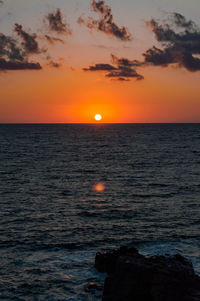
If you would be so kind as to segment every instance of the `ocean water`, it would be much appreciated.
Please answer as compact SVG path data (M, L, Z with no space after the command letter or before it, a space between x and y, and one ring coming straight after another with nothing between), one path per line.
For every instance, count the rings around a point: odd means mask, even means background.
M156 253L165 253L172 254L178 252L192 260L196 272L200 273L200 124L99 124L81 125L0 125L0 300L41 301L101 300L101 292L87 292L86 288L91 281L102 285L105 276L94 269L94 259L97 251L111 249L124 245L137 247L143 254ZM104 192L97 192L93 188L96 183L103 183L106 188Z

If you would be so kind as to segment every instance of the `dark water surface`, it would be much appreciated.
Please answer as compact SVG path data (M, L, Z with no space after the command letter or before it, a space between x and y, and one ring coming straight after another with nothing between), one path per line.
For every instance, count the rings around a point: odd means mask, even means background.
M0 300L68 300L100 300L95 296L84 291L90 281L102 282L104 276L95 271L93 267L95 253L100 250L117 247L121 245L136 246L142 253L174 253L179 252L192 260L197 273L200 273L200 138L200 124L175 124L140 125L128 124L92 125L0 125ZM102 181L106 186L106 190L100 194L92 189L94 184Z

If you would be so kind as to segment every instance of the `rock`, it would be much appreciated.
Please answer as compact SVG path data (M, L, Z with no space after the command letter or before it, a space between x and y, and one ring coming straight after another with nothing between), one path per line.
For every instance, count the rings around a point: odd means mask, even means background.
M108 252L96 253L95 264L96 269L100 272L105 272L108 274L105 280L102 300L105 301L196 301L200 301L200 279L194 272L193 267L191 262L179 254L173 255L152 255L146 256L142 255L134 248L121 247L120 249Z
M102 286L93 282L90 282L85 290L86 292L97 291L95 290L99 291L102 291Z
M116 263L119 257L122 256L127 255L138 254L138 253L137 249L133 248L124 247L120 247L119 249L107 252L99 252L96 254L95 261L95 267L98 271L103 273L107 272L108 273L113 271L114 268L115 270Z

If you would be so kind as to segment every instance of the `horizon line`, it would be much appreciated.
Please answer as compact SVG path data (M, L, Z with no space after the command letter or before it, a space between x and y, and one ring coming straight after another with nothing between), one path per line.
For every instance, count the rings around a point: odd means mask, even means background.
M9 122L1 123L0 121L0 125L77 125L97 125L122 124L136 124L134 125L141 124L200 124L200 122L106 122L108 123L104 122Z

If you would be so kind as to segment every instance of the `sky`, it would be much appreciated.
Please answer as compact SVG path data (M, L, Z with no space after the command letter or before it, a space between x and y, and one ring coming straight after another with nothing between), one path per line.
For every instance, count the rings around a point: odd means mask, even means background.
M200 7L200 0L108 0L104 1L94 0L36 0L32 1L22 0L0 0L0 123L88 123L95 122L94 114L102 114L102 123L181 123L200 122L200 21L199 17Z

